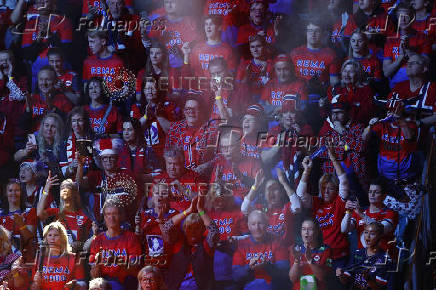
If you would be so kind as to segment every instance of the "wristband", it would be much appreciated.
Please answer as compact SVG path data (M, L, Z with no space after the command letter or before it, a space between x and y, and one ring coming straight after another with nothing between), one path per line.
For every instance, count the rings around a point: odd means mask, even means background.
M44 190L42 191L43 195L48 195L48 192Z
M256 186L254 185L252 185L251 188L251 190L255 191L256 190Z
M185 62L184 60L184 64L187 65L190 63L186 61Z
M184 210L183 213L183 214L186 218L187 215L186 210Z
M15 78L13 76L9 76L8 79L10 81L11 81Z
M199 212L198 213L200 217L204 215L206 213L203 211Z
M20 231L28 227L25 225L24 225L18 229L20 230Z
M346 210L346 214L351 214L351 211L350 210Z
M215 100L221 100L222 98L222 96L217 96L216 95Z
M147 119L147 115L145 113L143 117L146 121Z

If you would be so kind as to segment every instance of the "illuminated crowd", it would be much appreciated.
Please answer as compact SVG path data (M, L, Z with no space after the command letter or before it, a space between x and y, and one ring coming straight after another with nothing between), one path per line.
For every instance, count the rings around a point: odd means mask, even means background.
M435 54L436 50L436 4L429 0L150 0L0 0L0 289L169 289L198 290L275 289L411 289L416 272L407 253L415 249L417 234L422 228L423 198L435 163L431 148L436 120Z

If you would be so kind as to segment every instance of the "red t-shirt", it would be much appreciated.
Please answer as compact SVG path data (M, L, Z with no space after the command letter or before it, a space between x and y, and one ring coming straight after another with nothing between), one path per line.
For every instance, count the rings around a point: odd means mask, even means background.
M85 274L83 265L81 264L81 260L78 260L74 254L65 254L60 256L55 256L45 257L43 264L42 273L43 278L42 280L41 289L56 290L60 290L64 289L65 284L74 279L84 281L85 279ZM38 269L38 265L35 265L32 272L32 278Z
M87 15L89 12L89 6L93 6L96 7L100 15L106 14L106 11L102 9L105 7L107 7L107 5L103 5L102 3L106 3L106 1L94 0L83 0L82 7L82 15ZM124 0L125 6L129 8L133 6L133 0Z
M209 213L208 211L208 216L213 220L215 224L218 228L220 233L220 241L226 241L228 237L235 236L240 236L248 232L247 223L246 219L242 213L239 208L235 208L229 211L225 210L217 210L213 208Z
M20 233L19 229L16 225L14 219L14 213L17 213L23 216L25 225L32 226L36 226L37 217L36 216L36 209L34 208L27 208L24 212L18 211L14 212L4 215L0 216L0 225L1 225L6 229L11 232L12 235L17 236L19 237Z
M304 82L298 80L296 81L285 83L280 83L279 84L277 80L273 80L268 83L262 90L261 98L268 103L278 107L282 106L282 101L285 95L290 94L298 96L298 100L305 101L307 100L307 94L305 84Z
M90 255L89 259L90 263L99 263L102 277L108 279L116 279L122 284L127 276L136 276L137 272L133 266L140 266L140 255L142 254L141 245L135 234L133 232L123 231L119 236L111 238L107 237L105 232L99 234L92 242L90 248ZM122 261L124 265L114 263L114 257L116 257L118 261ZM100 253L100 261L96 261L95 257L97 253Z
M417 53L422 54L430 55L432 51L431 47L431 43L426 35L422 33L415 33L410 35L409 36L409 48ZM401 41L400 37L391 37L393 38L388 38L385 44L384 49L384 59L389 59L394 62L399 57L400 53L400 45ZM406 62L402 63L402 67L406 67Z
M212 59L217 57L221 57L226 60L227 68L231 71L235 71L237 62L236 56L231 47L226 43L222 42L216 45L210 45L205 42L201 42L195 45L190 56L190 62L196 77L205 76L209 76L208 67L209 63Z
M122 59L113 53L112 55L108 57L103 59L99 58L95 55L90 56L85 59L83 65L83 80L86 81L93 77L99 77L103 78L106 82L110 83L115 75L124 65Z
M409 140L405 139L404 134L399 127L394 128L390 122L378 122L373 126L371 130L377 134L377 137L381 140L379 148L379 154L383 157L389 160L395 161L399 163L409 156L409 154L415 151L417 143L416 137L413 137ZM416 136L417 132L417 128L415 122L408 122L408 126L412 131L414 136ZM399 136L399 130L401 130L401 134Z
M237 45L248 44L249 42L249 37L252 36L257 35L259 31L264 31L266 27L262 26L257 26L251 23L249 23L239 27L238 33L237 36ZM275 34L274 29L272 24L268 24L266 28L265 39L266 43L273 44L275 41Z
M377 212L373 213L370 212L369 208L364 211L365 215L379 222L386 221L391 224L393 229L395 229L398 223L398 212L388 208L384 208ZM358 241L358 247L361 248L367 247L365 242L363 233L365 226L365 222L357 213L353 212L352 220L355 224L359 240ZM395 237L394 238L394 233L393 231L387 235L384 235L380 242L379 246L385 251L394 247L395 247L395 243L388 244L389 242L394 241Z
M329 48L322 48L314 50L308 48L304 45L294 49L291 53L291 58L294 65L294 69L296 76L304 81L308 81L316 76L321 82L329 82L329 76L334 76L339 75L340 71L340 64L333 49Z
M143 232L142 239L142 243L144 247L144 254L151 259L155 259L159 261L158 266L162 268L168 268L171 261L172 256L180 250L182 244L180 239L174 244L170 244L164 241L164 240L160 226L157 220L157 215L154 211L154 209L147 209L141 213L141 220L140 227ZM173 209L169 209L167 214L163 215L165 220L169 219L178 214L179 212Z
M49 34L56 34L62 43L72 43L72 26L70 20L64 16L55 14L50 14L48 22ZM40 32L38 28L38 22L40 18L38 14L33 11L33 15L31 11L27 13L28 19L26 23L25 29L22 35L22 46L23 48L27 47L31 45L36 41L37 37ZM50 47L50 46L44 50L40 53L39 57L45 58ZM47 43L48 39L47 34L43 39L43 43Z
M392 90L388 97L389 100L393 94L397 93L399 98L406 100L421 96L415 105L422 106L422 108L430 110L435 111L436 107L436 84L432 82L429 83L425 82L422 87L416 90L417 91L412 92L410 88L410 81L402 81L404 82L397 83Z
M109 105L104 105L98 108L92 108L88 105L83 108L89 113L91 127L96 134L114 134L122 132L122 118L118 111L119 110L115 107L113 105L110 111L103 126L102 125L103 119L106 113L107 109Z
M234 171L231 163L224 158L219 158L215 163L214 169L212 170L211 183L216 182L216 180L220 180L225 182L227 187L232 189L234 196L241 197L245 196L248 193L249 189L248 185L243 184L240 178ZM249 177L254 179L258 171L262 166L261 162L259 159L247 157L242 159L236 163L239 171L241 175ZM220 175L218 178L216 175L217 167Z
M45 114L47 113L48 109L47 103L46 99L37 94L32 96L32 118L38 120L34 124L34 132L39 128L40 122ZM53 98L52 105L67 115L72 109L73 105L69 99L65 95L61 94L56 94Z
M292 267L297 257L300 257L300 270L301 276L310 275L314 275L314 273L308 262L305 254L306 250L304 246L295 245L291 247L290 256L290 267ZM324 245L316 249L312 249L311 254L312 263L318 265L318 266L331 267L331 260L332 252L331 248ZM325 283L317 281L317 289L322 290L326 289ZM300 279L293 284L293 290L300 290Z
M313 197L312 212L319 224L323 235L323 242L332 249L332 258L335 259L342 258L349 255L349 244L347 235L341 232L341 222L345 214L345 202L338 194L332 202L328 204L324 203L319 197L315 196Z
M377 80L381 80L383 77L383 72L382 65L380 61L376 56L372 55L368 58L369 57L357 58L352 58L358 61L362 66L363 70L365 73L367 77L376 79ZM346 58L349 59L351 58Z
M206 194L208 184L196 173L190 170L186 170L186 171L178 180L182 188L175 185L170 185L177 179L170 178L167 172L164 172L154 177L153 182L155 184L163 183L170 186L170 192L171 196L170 207L180 212L184 211L189 207L191 203L192 193L202 192L202 194ZM152 192L148 192L149 199L151 197Z
M237 249L234 254L233 259L233 266L244 266L249 265L250 259L254 257L260 257L260 261L268 261L272 263L275 263L279 261L286 261L289 259L289 255L288 248L282 246L279 240L270 234L266 234L265 241L260 243L255 242L251 235L243 239L238 241L238 245ZM262 268L258 268L254 270L254 279L262 279L270 283L271 279L270 275Z
M67 233L71 241L85 241L89 236L90 231L92 222L84 213L80 208L77 212L71 212L65 213L65 216L63 220L60 220L67 229L69 229L74 236L74 239L71 239L69 231ZM58 208L47 208L46 211L49 216L54 216L57 218L59 217L60 209Z
M207 124L200 127L189 127L185 119L177 122L172 122L169 129L166 140L165 148L176 147L182 147L185 155L185 167L189 169L205 163L213 158L211 150L208 149L212 147L210 146L216 144L216 128Z

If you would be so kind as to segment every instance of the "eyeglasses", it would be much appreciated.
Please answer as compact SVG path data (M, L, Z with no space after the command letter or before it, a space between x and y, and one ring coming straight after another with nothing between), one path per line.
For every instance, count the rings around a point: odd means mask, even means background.
M319 29L307 29L307 32L313 34L320 34L321 32L321 30Z
M106 162L110 160L111 161L116 161L117 159L117 157L115 156L104 156L103 158L102 156L102 161Z
M185 107L184 110L186 113L191 113L198 112L199 110L199 108L195 107Z

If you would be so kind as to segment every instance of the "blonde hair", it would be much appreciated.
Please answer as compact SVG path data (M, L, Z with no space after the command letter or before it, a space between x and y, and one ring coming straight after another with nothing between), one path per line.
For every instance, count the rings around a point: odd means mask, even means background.
M321 193L323 188L329 183L330 183L336 187L338 191L339 189L339 181L335 174L325 173L324 173L319 180L319 192Z
M166 290L167 288L161 272L160 269L154 266L149 265L144 267L139 271L139 272L137 276L138 282L138 290L142 290L140 283L141 280L145 274L149 273L153 273L153 274L157 281L159 286L158 289L161 290Z
M348 59L342 64L341 71L341 84L343 87L342 78L342 74L347 65L351 65L354 69L356 71L357 79L357 85L361 85L365 83L365 74L361 64L360 63L360 62L354 59Z
M38 148L38 153L42 159L46 150L47 145L42 133L44 129L44 124L47 119L51 118L55 120L56 126L56 131L54 139L53 148L53 154L57 159L62 151L63 141L64 123L61 117L57 113L51 112L44 116L41 122L40 128L36 137Z
M61 240L61 246L60 244L61 251L61 255L71 253L71 247L68 241L67 231L66 230L60 221L53 222L43 228L43 238L45 243L47 243L47 236L50 230L57 230L60 236Z
M184 223L183 224L183 230L186 234L187 229L195 226L199 226L203 228L203 230L206 230L202 220L199 214L197 213L190 213L186 218Z
M12 244L11 241L11 236L10 232L0 225L0 236L1 250L0 255L3 257L11 253Z

